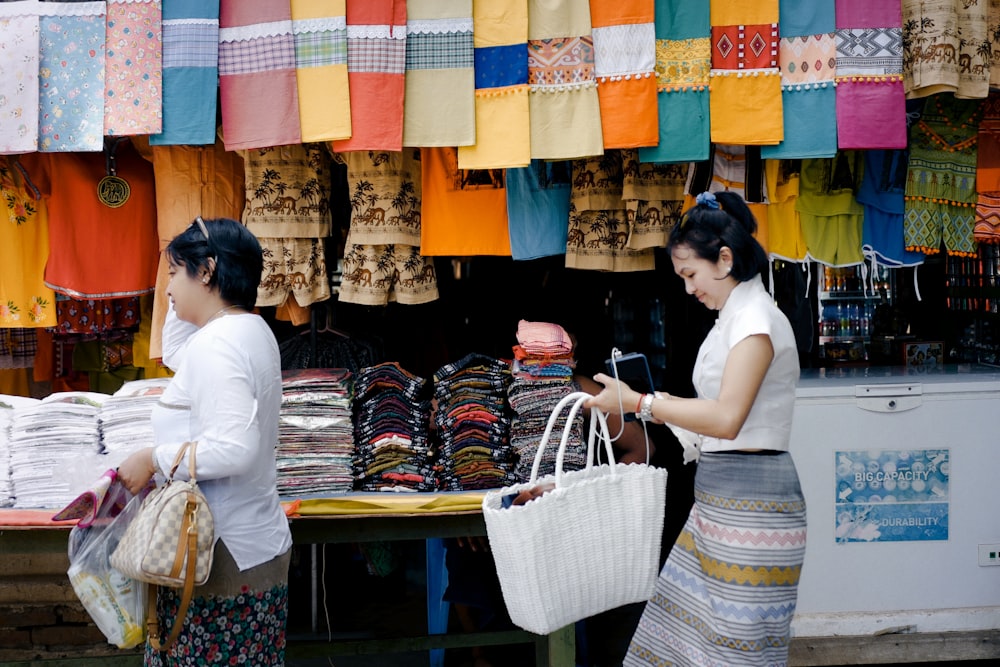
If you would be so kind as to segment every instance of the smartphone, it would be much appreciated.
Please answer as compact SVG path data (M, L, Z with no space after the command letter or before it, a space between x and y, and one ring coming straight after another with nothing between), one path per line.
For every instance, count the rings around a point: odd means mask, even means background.
M641 393L653 393L655 390L647 358L643 353L617 353L611 358L606 360L607 374L625 383L632 389ZM627 422L637 419L635 413L631 411L634 406L622 406L625 410L624 417Z

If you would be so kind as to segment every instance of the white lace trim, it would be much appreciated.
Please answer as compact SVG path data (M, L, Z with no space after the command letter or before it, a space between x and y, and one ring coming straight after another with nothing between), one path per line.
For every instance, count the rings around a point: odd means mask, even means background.
M347 29L348 39L390 39L405 40L407 30L406 26L382 24L376 25L352 25L348 24Z
M140 4L144 3L147 4L151 4L156 0L107 0L107 4Z
M0 3L0 18L27 17L38 16L39 13L38 8L40 3L36 0L18 0L14 2Z
M188 25L201 25L218 26L219 22L218 19L194 18L180 18L178 19L172 19L162 20L162 25L165 26Z
M329 17L292 20L293 30L295 34L343 31L346 31L346 16L340 16L336 17Z
M265 23L260 23L243 26L222 28L220 26L219 37L220 43L251 40L266 37L273 37L293 34L292 21L290 19Z
M473 21L471 17L469 18L455 18L407 20L407 34L433 34L466 33L473 31Z
M38 3L38 16L105 16L107 7L106 2L64 3L52 2Z

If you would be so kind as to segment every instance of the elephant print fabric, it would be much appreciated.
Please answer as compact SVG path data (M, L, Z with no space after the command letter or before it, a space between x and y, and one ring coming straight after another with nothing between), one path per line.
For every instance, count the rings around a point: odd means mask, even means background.
M328 299L330 295L323 240L331 234L332 222L330 203L332 182L331 153L323 143L310 143L239 151L244 160L246 200L242 220L259 239L264 254L264 270L258 291L257 306L281 306L291 295L301 307Z
M433 301L439 297L435 268L432 259L423 256L420 250L422 189L420 149L408 148L400 152L376 151L354 151L335 154L334 159L346 165L351 209L350 227L345 245L342 280L338 297L340 301L368 305L384 305L391 301L412 305Z

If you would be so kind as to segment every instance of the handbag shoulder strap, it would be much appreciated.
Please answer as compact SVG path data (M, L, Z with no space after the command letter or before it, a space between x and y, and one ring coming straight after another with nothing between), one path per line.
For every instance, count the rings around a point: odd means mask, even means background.
M197 482L196 473L196 451L197 441L188 441L183 444L177 453L171 466L168 478L172 480L183 459L185 453L189 451L188 462L188 469L190 478L192 482Z

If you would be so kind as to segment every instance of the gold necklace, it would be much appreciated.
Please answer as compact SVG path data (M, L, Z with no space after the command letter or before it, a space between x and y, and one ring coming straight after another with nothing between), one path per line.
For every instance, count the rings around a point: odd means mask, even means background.
M227 311L236 308L240 308L240 306L235 304L224 307L211 316L206 322L206 324L216 319L222 315Z

